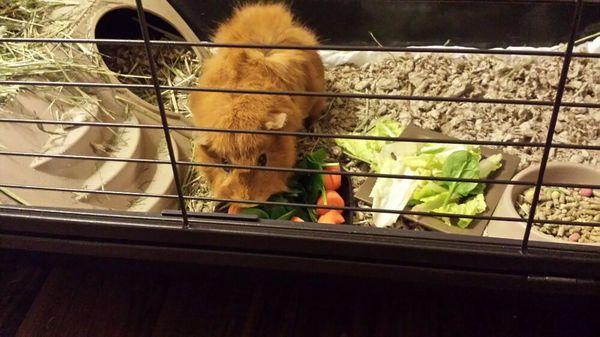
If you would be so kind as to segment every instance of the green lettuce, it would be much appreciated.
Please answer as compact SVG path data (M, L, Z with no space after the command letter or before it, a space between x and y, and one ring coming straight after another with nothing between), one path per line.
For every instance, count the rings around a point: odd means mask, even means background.
M480 178L487 178L491 172L495 171L501 167L502 165L501 160L502 162L502 154L495 154L480 161L479 164Z
M426 181L418 187L413 194L412 197L416 202L422 201L429 197L436 196L443 193L448 192L447 188L441 185L441 183L437 181Z
M383 146L381 150L372 160L379 173L475 179L484 178L501 166L502 155L498 154L482 160L480 151L477 147L453 144L401 143L392 143ZM458 214L474 215L483 212L487 207L483 195L485 188L485 184L476 182L434 181L402 179L378 178L371 193L373 200L373 208L401 210L408 206L412 206L412 211L427 212L438 212ZM373 219L375 226L384 227L392 224L398 219L398 214L386 213L376 213ZM454 225L464 228L471 224L472 219L459 218ZM444 217L444 222L451 226L450 219Z
M454 152L447 157L442 170L442 176L455 178L478 179L479 177L479 162L480 156L479 154L464 150L460 150ZM467 196L470 192L476 188L478 183L472 182L461 182L454 181L450 182L445 182L449 191L448 198L444 204L447 204L451 196L455 193L457 193L462 196Z
M433 212L442 213L447 213L465 215L476 215L485 211L487 207L483 194L477 194L477 195L463 203L449 203L441 207L432 210ZM469 218L459 218L455 225L461 228L465 228L469 226L473 219ZM452 225L450 219L446 217L441 218L448 226Z
M345 153L349 156L367 163L371 165L372 169L376 170L378 164L373 160L380 152L383 146L390 143L385 141L375 140L349 139L336 139L336 144L342 148ZM381 119L374 124L373 128L366 133L367 136L390 137L399 137L406 127L395 121L387 119Z
M454 144L391 142L368 140L340 139L335 141L347 155L370 164L372 172L388 174L474 179L483 179L501 167L502 155L498 154L483 159L479 147L470 145ZM374 208L401 210L410 205L414 211L474 215L485 211L487 207L484 196L485 184L473 182L463 182L438 180L434 181L403 179L378 178L371 192ZM404 128L400 123L385 119L377 121L367 135L374 136L396 137L401 135ZM389 226L397 220L399 214L375 213L373 220L377 227ZM471 223L472 219L459 218L454 225L465 228ZM443 218L444 223L452 225L449 218Z

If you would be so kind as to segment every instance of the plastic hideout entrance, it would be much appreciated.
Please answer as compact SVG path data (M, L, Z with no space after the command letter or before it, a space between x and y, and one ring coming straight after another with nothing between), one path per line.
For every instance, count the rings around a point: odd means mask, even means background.
M6 30L0 38L0 54L9 56L5 73L0 73L0 248L261 268L388 278L411 282L435 282L487 287L512 287L531 290L558 289L576 292L598 292L600 285L600 110L598 71L600 67L600 4L590 1L445 1L295 1L289 6L299 21L317 32L321 45L234 43L215 44L209 40L219 23L230 16L237 1L122 0L116 1L89 0L76 4L55 4L37 8L45 14L31 18L30 12L14 9L0 23ZM208 88L195 85L205 61L223 48L317 50L325 66L325 91L311 92ZM224 91L231 95L325 96L327 104L322 116L307 131L237 130L195 127L187 96L194 91ZM298 139L298 162L293 168L200 162L193 143L197 132L252 134ZM199 167L231 171L292 172L288 192L275 195L266 201L215 198ZM239 213L229 205L253 204ZM25 9L36 1L22 2Z

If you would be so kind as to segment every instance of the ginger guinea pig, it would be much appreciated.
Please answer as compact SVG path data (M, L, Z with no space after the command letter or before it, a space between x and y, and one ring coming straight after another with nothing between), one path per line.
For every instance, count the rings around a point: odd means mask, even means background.
M324 68L318 53L313 50L300 50L221 48L204 64L198 87L227 89L319 92L324 90ZM209 92L191 92L190 105L195 124L199 127L238 130L267 130L300 131L309 123L317 119L325 104L325 99L321 97L245 94ZM199 132L195 138L196 146L195 162L292 168L297 157L295 137L274 135L239 133ZM256 4L237 8L230 19L220 25L213 39L215 43L308 45L313 46L318 44L317 38L311 31L295 21L289 9L281 4ZM261 170L233 169L214 167L200 167L201 173L207 178L215 198L265 201L272 195L287 190L287 182L292 173ZM250 204L233 204L242 207L249 207Z

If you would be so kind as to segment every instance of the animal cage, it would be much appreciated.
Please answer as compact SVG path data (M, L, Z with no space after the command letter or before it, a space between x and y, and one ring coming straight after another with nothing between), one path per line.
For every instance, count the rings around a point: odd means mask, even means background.
M540 289L557 286L570 291L599 291L600 275L600 199L600 2L579 0L533 1L414 1L304 0L290 3L296 17L319 33L321 46L230 44L208 42L217 24L229 16L236 1L131 0L33 1L33 9L0 0L0 17L4 17L0 35L0 109L0 247L47 252L228 265L390 278L413 282L433 282ZM325 168L291 168L195 162L191 140L197 131L298 137L303 151L319 145L340 160L344 205L329 208L342 211L347 224L335 225L217 212L216 203L238 202L272 207L316 209L316 204L286 200L255 201L216 198L200 188L198 166L292 173L310 177L333 173ZM272 91L197 87L194 81L204 58L217 48L293 49L318 50L326 65L328 86L325 92ZM330 104L315 129L302 132L197 128L190 121L186 103L188 92L223 92L246 95L323 96ZM480 146L483 159L502 154L502 166L488 177L439 176L377 171L352 155L338 139L408 146L441 145ZM481 186L485 209L476 213L379 207L373 193L378 180L392 181ZM389 115L401 123L402 131L395 135L370 133L376 122ZM391 226L373 227L373 215L380 213L398 217ZM587 205L580 218L569 214L576 203ZM178 50L174 59L162 58L166 50ZM518 125L500 123L511 118L518 119ZM463 228L451 221L469 219ZM187 73L170 66L176 61ZM502 91L508 85L515 89L510 94ZM500 79L488 79L490 70ZM479 89L487 81L487 93Z

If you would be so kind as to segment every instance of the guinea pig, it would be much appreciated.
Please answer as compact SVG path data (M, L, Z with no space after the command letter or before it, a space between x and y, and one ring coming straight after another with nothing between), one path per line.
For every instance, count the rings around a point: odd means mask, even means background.
M254 90L320 92L324 90L324 67L319 55L313 50L264 49L250 48L221 48L204 63L197 85L203 88ZM301 131L318 118L325 105L324 97L286 95L246 94L194 91L189 95L190 107L195 124L199 127L235 130L266 130ZM211 163L292 168L297 160L296 137L264 134L230 133L204 131L196 133L195 140L196 148L194 161L201 163ZM318 42L314 33L296 21L289 9L282 4L254 4L236 8L232 16L219 26L213 38L214 43L278 45L300 45L317 46ZM211 167L199 167L201 173L207 178L214 197L227 199L265 201L274 194L286 191L291 173L275 171ZM250 207L249 203L230 203L240 207Z

